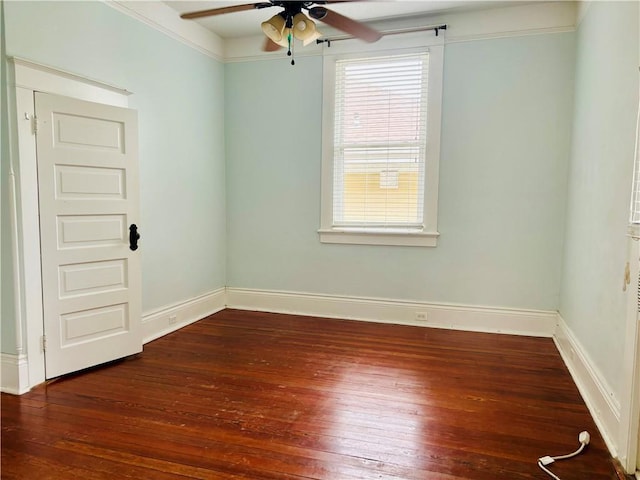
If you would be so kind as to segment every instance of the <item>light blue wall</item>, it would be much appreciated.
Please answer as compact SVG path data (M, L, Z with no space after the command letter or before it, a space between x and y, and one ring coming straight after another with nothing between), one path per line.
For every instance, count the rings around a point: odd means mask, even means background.
M448 44L445 50L442 150L440 169L439 247L435 248L329 245L319 241L322 92L322 58L298 58L294 68L284 59L228 64L225 83L228 228L228 286L237 287L550 310L557 309L558 303L572 104L574 34L566 33Z
M9 215L9 149L9 139L8 122L6 66L5 62L1 62L0 69L0 196L0 223L2 227L0 231L0 286L0 316L3 320L0 338L2 352L16 353L15 341L15 331L13 301L14 294L12 280L11 233ZM0 0L0 57L4 55L5 45L4 6L4 2ZM6 326L3 319L7 319Z
M99 2L5 2L7 55L22 57L123 87L135 93L130 97L130 107L137 109L139 115L141 219L142 292L143 312L192 298L225 285L225 194L223 65L218 62ZM3 311L3 334L8 326Z
M570 169L565 253L560 313L591 359L592 364L616 395L621 392L626 299L621 287L627 254L626 232L633 165L635 119L638 104L639 28L639 4L635 2L593 2L578 30L575 93L574 125Z

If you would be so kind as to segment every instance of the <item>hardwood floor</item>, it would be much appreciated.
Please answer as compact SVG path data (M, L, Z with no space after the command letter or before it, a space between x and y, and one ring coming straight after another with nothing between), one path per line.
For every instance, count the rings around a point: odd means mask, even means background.
M576 450L579 431L588 430L593 439L583 455L550 466L561 479L616 479L610 456L551 339L485 334L348 321L226 310L146 345L142 355L43 385L22 396L2 395L2 479L327 479L406 479L549 479L536 465L537 457L563 454Z

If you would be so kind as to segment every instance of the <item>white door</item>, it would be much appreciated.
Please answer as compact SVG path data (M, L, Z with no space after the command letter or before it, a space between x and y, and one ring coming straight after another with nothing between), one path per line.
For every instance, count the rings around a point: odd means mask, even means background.
M35 93L37 128L37 152L42 266L46 377L51 378L143 351L140 324L141 312L141 296L139 251L132 249L137 238L129 229L139 221L137 146L137 111L88 102L50 94Z

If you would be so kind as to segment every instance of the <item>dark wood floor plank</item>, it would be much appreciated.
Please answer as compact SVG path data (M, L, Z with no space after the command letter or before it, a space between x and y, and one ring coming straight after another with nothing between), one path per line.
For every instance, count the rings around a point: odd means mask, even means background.
M329 319L226 310L146 345L144 354L50 382L21 397L2 395L2 479L35 478L242 479L262 480L435 479L527 479L546 478L536 465L538 456L568 453L578 447L578 432L589 430L593 441L582 456L551 466L564 479L614 479L615 471L604 444L551 339L452 331Z

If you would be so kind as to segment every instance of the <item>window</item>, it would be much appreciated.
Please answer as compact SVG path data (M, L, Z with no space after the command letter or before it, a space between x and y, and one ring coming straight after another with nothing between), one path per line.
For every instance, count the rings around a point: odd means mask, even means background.
M321 242L392 245L437 246L437 201L442 78L442 46L425 48L325 57L323 136L322 218L319 232Z

